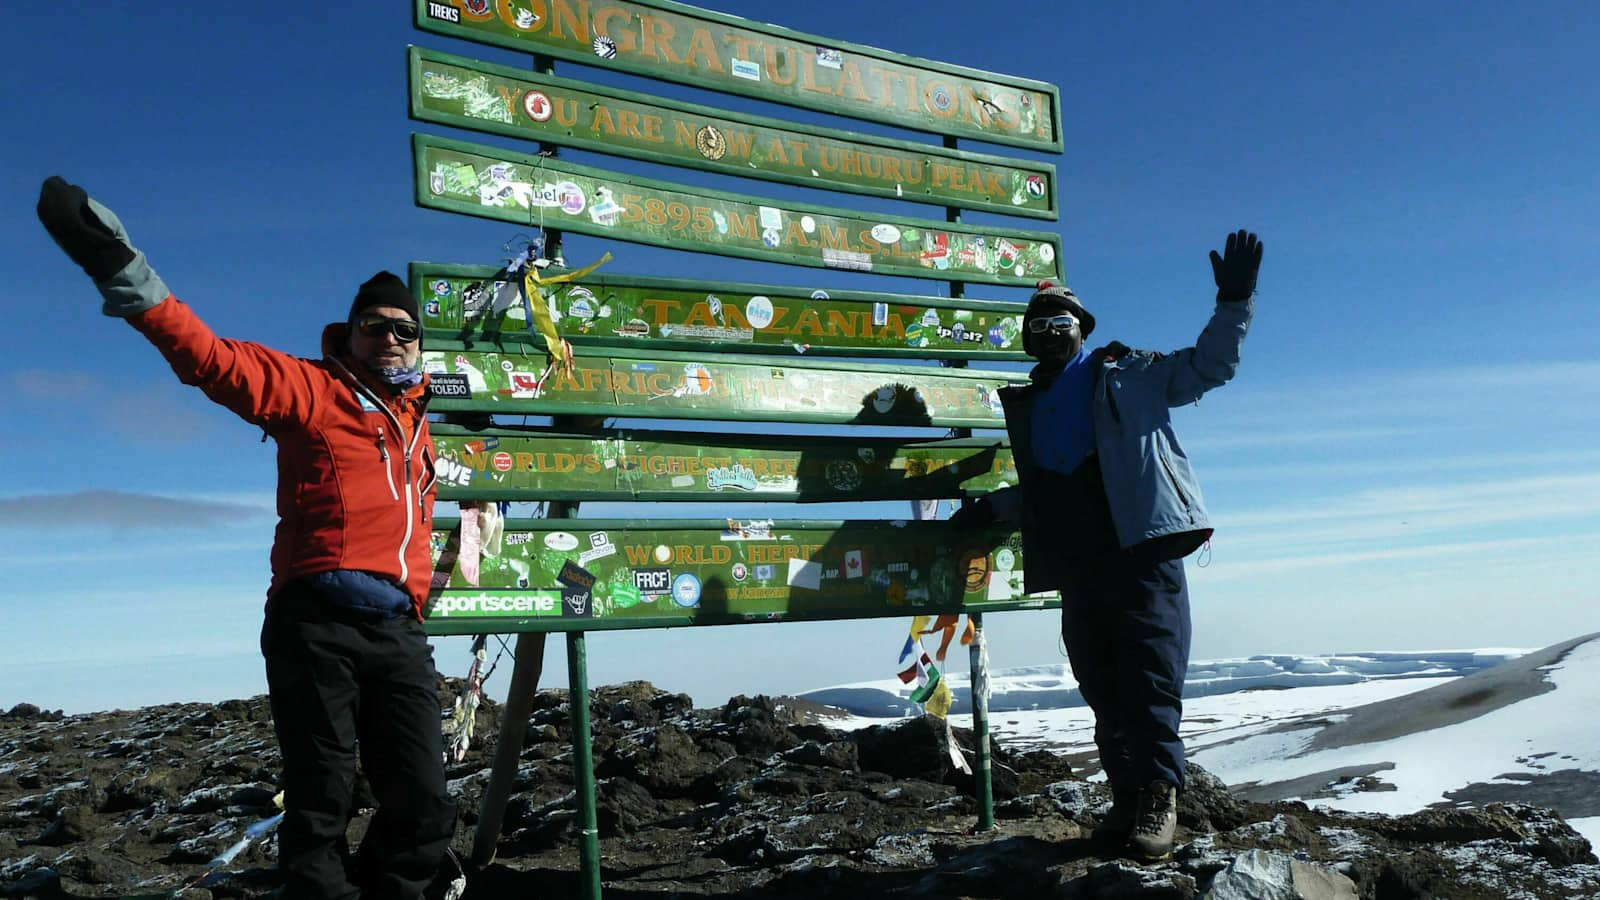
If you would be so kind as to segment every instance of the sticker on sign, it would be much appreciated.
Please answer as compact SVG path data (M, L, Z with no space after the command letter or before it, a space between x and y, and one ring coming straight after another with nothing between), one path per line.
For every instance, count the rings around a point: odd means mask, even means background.
M559 615L561 593L554 590L530 591L486 591L441 594L431 602L429 616L443 618Z

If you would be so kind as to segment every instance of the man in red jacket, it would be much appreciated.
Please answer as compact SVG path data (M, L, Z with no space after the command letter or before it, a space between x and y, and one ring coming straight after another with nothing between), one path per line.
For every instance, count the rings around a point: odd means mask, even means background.
M360 286L345 321L324 328L322 360L299 359L253 343L218 338L154 273L112 212L63 179L54 176L43 183L37 214L58 245L96 282L106 314L123 317L161 351L180 379L263 430L277 441L279 522L271 555L272 576L261 639L275 728L282 752L286 813L279 835L279 859L287 898L419 897L434 875L453 831L455 810L445 786L435 668L420 618L431 574L428 545L434 495L433 466L426 414L427 378L419 369L421 331L416 302L400 277L382 271ZM358 743L361 763L380 806L354 860L346 843Z

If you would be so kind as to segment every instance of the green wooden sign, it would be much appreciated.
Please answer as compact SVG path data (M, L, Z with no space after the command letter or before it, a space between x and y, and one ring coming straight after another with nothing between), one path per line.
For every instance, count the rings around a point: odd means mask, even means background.
M920 59L862 45L824 38L664 0L416 0L416 26L436 33L820 111L963 138L1057 152L1062 149L1059 91L1054 85ZM873 13L885 21L919 11L907 8Z
M778 436L658 432L620 433L598 436L502 429L475 430L439 423L431 428L441 500L611 500L724 502L743 499L770 501L851 501L956 498L985 493L1018 481L1011 452L999 439L916 440L907 438Z
M569 375L550 366L544 353L528 349L483 350L433 345L425 345L420 363L432 377L432 412L473 411L501 414L573 415L912 426L1002 428L1004 420L997 390L1021 377L1010 373L884 364L841 364L781 357L725 356L668 352L625 354L602 351L576 354L574 372Z
M432 596L426 615L430 634L529 631L565 631L901 616L935 613L984 612L1060 605L1053 595L1028 596L1022 593L1023 560L1020 537L1001 530L985 535L956 532L943 522L653 521L510 519L499 534L484 535L479 552L463 551L459 520L439 518L431 537L435 561Z
M1021 303L696 280L594 273L577 282L550 286L546 300L563 335L579 347L592 346L752 353L793 352L813 355L1015 360L1028 359L1021 351ZM408 273L430 339L544 345L542 337L529 328L522 303L512 301L516 287L494 279L502 271L486 266L466 266L413 262Z
M545 157L420 135L413 135L417 201L420 206L545 228L552 228L665 247L803 265L956 281L1032 285L1041 279L1059 280L1059 236L1047 233L885 216L837 208L800 208L794 204L615 173Z
M784 121L657 98L616 88L583 83L412 47L410 57L411 116L422 120L651 161L773 181L991 212L1057 219L1055 166L817 127L803 127Z

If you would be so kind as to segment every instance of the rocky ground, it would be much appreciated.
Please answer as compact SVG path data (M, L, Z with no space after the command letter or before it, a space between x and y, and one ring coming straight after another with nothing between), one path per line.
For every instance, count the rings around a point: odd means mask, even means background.
M1208 898L1567 898L1600 896L1600 868L1587 842L1551 811L1516 805L1432 809L1401 817L1326 812L1291 802L1258 803L1236 799L1216 778L1194 769L1180 808L1180 846L1170 861L1145 865L1099 853L1086 839L1110 798L1053 754L995 751L996 829L978 834L971 778L952 767L937 720L911 719L850 733L826 727L826 716L793 700L737 697L720 709L696 710L689 697L630 682L593 691L592 710L606 897ZM214 704L181 704L67 717L21 705L0 717L0 896L60 897L167 896L188 884L184 899L263 896L275 888L273 840L265 837L208 874L208 863L272 813L278 762L265 697ZM538 695L495 864L470 874L468 898L578 895L567 693L552 689ZM447 771L461 804L456 849L466 857L493 748L498 708L491 703L479 711L476 747ZM365 830L365 813L352 824L352 842ZM460 684L446 680L442 693L451 698Z

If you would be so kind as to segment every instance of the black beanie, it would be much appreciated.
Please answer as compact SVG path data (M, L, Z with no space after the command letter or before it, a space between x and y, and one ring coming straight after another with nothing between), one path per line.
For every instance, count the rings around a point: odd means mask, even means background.
M380 271L361 285L351 305L346 321L353 323L358 314L371 307L388 306L404 310L415 321L420 321L418 304L404 280L389 271Z

